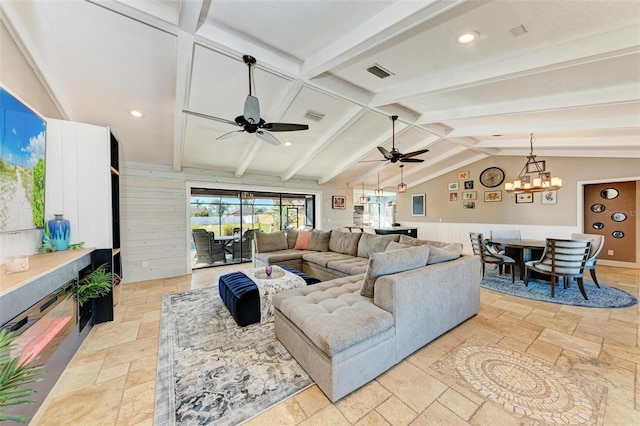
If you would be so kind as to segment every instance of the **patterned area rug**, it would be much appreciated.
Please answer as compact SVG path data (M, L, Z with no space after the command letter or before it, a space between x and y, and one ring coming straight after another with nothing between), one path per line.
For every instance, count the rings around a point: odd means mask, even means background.
M555 286L555 297L551 298L551 288L549 282L539 281L530 279L527 288L522 281L511 282L510 274L499 275L495 269L488 269L481 283L482 287L488 289L524 298L567 305L602 308L622 308L637 305L637 299L627 292L600 283L600 289L592 281L585 279L584 285L588 300L583 297L576 282L571 282L568 289L564 289L562 284Z
M275 337L273 322L240 327L235 322L221 300L217 288L213 287L163 296L162 304L160 342L156 392L155 425L201 425L214 423L218 425L236 425L259 414L268 408L310 386L313 382Z
M608 388L572 375L529 355L475 338L471 338L466 340L440 360L433 364L431 368L450 378L463 387L496 404L521 420L523 424L534 425L567 424L602 425Z

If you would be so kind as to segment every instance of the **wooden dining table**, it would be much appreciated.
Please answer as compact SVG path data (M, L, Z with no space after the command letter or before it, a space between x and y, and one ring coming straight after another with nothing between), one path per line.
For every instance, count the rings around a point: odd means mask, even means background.
M546 245L546 240L530 239L502 239L497 238L493 239L488 239L487 243L505 248L505 255L513 258L518 265L520 281L524 279L524 268L525 262L535 259L539 259Z

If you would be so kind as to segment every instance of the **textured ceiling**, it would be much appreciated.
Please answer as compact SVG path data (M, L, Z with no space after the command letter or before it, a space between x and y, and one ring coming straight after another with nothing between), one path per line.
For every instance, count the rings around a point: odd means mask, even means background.
M640 9L635 1L205 1L0 1L1 17L30 58L66 119L110 126L121 142L124 160L169 165L176 171L189 167L229 171L240 177L249 172L277 176L282 180L299 179L375 187L379 172L382 186L393 189L400 179L398 167L382 161L377 146L392 147L391 115L397 115L395 143L402 153L428 147L423 163L406 164L404 176L410 186L492 155L527 155L530 131L536 134L535 151L538 156L640 157ZM272 134L290 145L272 146L247 133L222 140L216 138L238 127L181 113L186 109L229 120L241 115L248 90L248 71L241 57L246 53L258 58L251 74L264 121L308 124L310 130ZM462 30L479 31L480 39L466 46L454 40ZM365 70L376 63L393 73L381 80ZM325 115L319 122L304 117L309 110ZM128 112L134 109L144 112L143 119L133 119ZM521 26L527 31L515 37L512 32Z

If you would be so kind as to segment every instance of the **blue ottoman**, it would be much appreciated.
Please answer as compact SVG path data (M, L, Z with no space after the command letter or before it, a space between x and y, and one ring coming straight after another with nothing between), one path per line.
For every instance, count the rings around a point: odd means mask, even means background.
M260 322L260 298L258 289L254 282L241 272L235 272L223 275L219 279L219 292L222 299L234 319L239 326L244 326ZM319 279L305 273L296 270L290 267L278 265L282 268L303 278L308 286L320 282Z

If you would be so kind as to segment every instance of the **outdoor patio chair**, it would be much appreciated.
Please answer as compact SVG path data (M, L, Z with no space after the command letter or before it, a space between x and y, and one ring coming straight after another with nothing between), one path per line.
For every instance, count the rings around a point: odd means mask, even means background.
M235 240L231 242L232 248L231 248L233 260L242 259L251 259L253 241L255 236L256 229L247 229L239 240Z
M564 288L567 288L569 279L575 279L584 298L588 300L586 292L584 288L583 277L584 270L592 245L591 240L574 240L552 239L548 238L546 241L547 244L540 260L534 261L529 261L525 263L524 284L528 286L529 275L531 271L551 276L551 297L555 297L555 285L559 278L563 278Z
M195 229L191 231L196 250L195 258L197 263L203 263L212 264L216 262L226 262L225 249L224 245L222 244L215 243L214 238L214 232L209 232L203 229Z
M470 233L470 237L474 255L479 256L482 262L482 277L484 277L485 271L485 264L494 264L498 265L499 274L502 274L503 268L505 266L509 266L511 274L512 283L515 283L515 260L510 257L498 253L494 253L490 251L486 244L482 233Z

